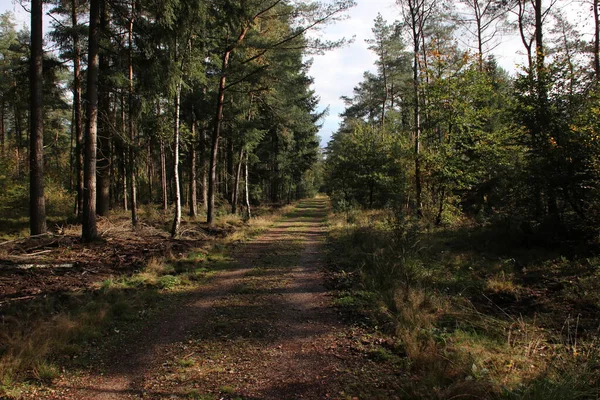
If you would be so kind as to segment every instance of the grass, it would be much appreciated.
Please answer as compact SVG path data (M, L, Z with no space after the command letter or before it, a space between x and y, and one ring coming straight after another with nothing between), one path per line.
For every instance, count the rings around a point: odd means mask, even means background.
M369 353L373 359L382 362L394 357L404 358L401 364L413 378L402 381L402 389L408 398L587 399L600 397L600 348L597 342L597 313L600 309L600 299L598 293L600 258L561 255L560 250L523 246L500 232L476 226L458 226L441 229L423 229L416 221L399 220L387 211L355 211L331 216L329 226L329 265L332 271L337 295L335 304L358 322L390 336L395 343L392 353L374 350Z

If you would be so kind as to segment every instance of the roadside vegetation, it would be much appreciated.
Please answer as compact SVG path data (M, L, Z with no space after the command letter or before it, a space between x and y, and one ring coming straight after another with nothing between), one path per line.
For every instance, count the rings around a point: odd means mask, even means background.
M336 303L354 322L392 338L389 356L395 358L397 372L406 376L399 383L409 398L596 399L600 394L600 348L597 316L600 309L598 258L568 245L551 248L528 243L524 235L466 221L445 227L427 227L415 220L400 218L389 211L354 211L332 215L330 221L329 262Z

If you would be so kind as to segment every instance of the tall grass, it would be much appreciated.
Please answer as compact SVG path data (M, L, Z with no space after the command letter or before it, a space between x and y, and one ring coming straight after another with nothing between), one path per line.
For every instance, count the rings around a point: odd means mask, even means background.
M596 399L600 394L599 348L594 340L579 338L578 346L583 346L586 351L574 352L573 347L575 329L571 328L571 338L560 332L538 326L536 318L516 315L486 297L486 293L499 293L509 299L519 297L521 289L505 263L489 258L488 254L455 250L450 246L440 246L439 241L466 241L474 239L439 232L427 233L414 221L404 219L387 211L354 211L330 217L330 264L336 276L342 302L338 304L354 307L359 303L364 314L365 302L349 301L351 297L376 299L367 306L379 321L377 326L388 326L387 332L395 338L397 354L405 358L405 362L414 378L403 383L403 388L410 398L459 398ZM364 296L365 290L372 295Z

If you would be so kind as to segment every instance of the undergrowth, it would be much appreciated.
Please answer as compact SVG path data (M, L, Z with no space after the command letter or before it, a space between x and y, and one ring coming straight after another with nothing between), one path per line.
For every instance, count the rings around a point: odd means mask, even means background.
M329 262L337 295L335 303L357 322L366 324L393 337L395 354L405 360L402 364L409 376L400 384L409 398L597 399L600 395L600 353L597 340L598 328L596 311L600 310L597 291L591 289L600 282L597 258L566 258L551 250L519 246L500 232L473 226L426 230L415 221L406 220L387 211L353 211L330 217Z

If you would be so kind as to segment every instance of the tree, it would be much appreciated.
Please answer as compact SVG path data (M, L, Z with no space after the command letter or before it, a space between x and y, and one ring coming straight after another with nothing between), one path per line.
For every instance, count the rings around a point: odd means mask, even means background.
M414 158L416 205L416 212L418 216L422 216L422 188L421 165L420 153L421 151L421 107L420 84L420 71L421 67L419 59L419 55L424 41L427 25L437 11L438 3L433 0L399 0L398 3L401 7L403 21L407 28L412 43L413 59L413 122Z
M82 225L82 240L88 242L97 238L96 211L96 160L97 140L98 118L98 82L99 60L99 39L100 11L102 0L90 0L90 9L88 49L87 104L87 120L85 136L84 169L84 203Z
M44 193L44 168L43 93L43 73L42 69L43 49L43 40L42 36L43 16L42 0L32 0L31 17L31 72L30 85L31 101L30 124L31 128L30 143L30 231L32 235L42 234L46 232L46 215Z
M484 64L485 56L500 44L497 37L501 30L501 26L505 19L508 5L508 2L504 0L460 0L470 14L469 17L464 18L464 21L467 25L467 29L475 36L479 67L482 71Z

